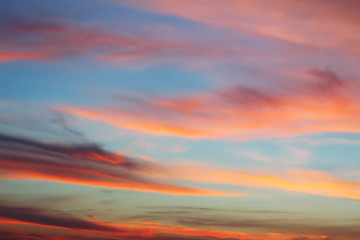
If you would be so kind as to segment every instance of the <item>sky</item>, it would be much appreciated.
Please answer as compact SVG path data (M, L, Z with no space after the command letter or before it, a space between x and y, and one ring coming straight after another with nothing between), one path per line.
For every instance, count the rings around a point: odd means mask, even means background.
M223 0L0 0L0 239L9 240L359 240L360 235L360 1L354 0Z

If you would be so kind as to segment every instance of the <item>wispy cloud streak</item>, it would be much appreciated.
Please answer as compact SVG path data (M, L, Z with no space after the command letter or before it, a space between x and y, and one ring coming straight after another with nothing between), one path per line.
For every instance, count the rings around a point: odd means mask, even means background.
M343 79L329 69L322 70L314 69L305 74L303 86L298 89L271 90L264 88L249 87L238 85L215 91L167 98L132 99L120 98L116 99L115 106L99 108L64 106L62 110L84 117L95 120L99 120L117 127L131 129L146 133L164 135L174 135L189 138L226 138L242 140L274 138L326 132L359 132L360 101L357 96L353 94L355 89L359 89L358 85L353 81Z
M171 239L183 239L191 237L195 239L235 239L239 240L246 239L250 237L254 237L254 239L259 239L257 236L233 231L208 230L199 228L184 227L178 226L169 226L158 223L156 224L150 224L142 222L136 223L108 223L96 221L89 221L70 216L60 216L41 209L30 207L0 204L0 224L21 224L54 228L62 228L74 231L89 232L95 232L102 233L104 238L100 239L106 239L112 237L116 239L130 240L131 239L165 239L171 237ZM27 237L24 239L32 239L32 237L40 239L42 235L28 235L14 234L10 232L0 232L0 237L5 236L13 236L15 240L18 237ZM48 238L61 240L70 239L79 239L76 237L66 236L50 237ZM93 239L90 237L85 237L80 239Z
M179 59L198 57L214 57L220 55L216 51L189 43L168 39L157 38L153 36L148 36L139 34L119 32L112 32L80 23L70 19L59 19L47 17L39 18L24 16L17 18L8 18L2 21L0 25L2 29L0 33L0 63L5 62L23 60L46 61L52 62L82 56L87 56L101 61L112 62L134 62L171 61L175 62Z
M99 146L95 144L81 145L70 145L54 143L45 143L17 137L0 134L0 141L1 145L0 150L1 177L8 179L35 179L93 186L155 192L161 193L172 194L209 195L223 195L224 193L197 188L177 186L177 185L158 182L149 179L144 176L152 172L162 171L161 167L147 162L116 154L111 153L104 150Z
M357 13L360 8L359 3L351 0L341 1L328 1L324 0L316 1L307 0L299 2L295 2L284 0L271 1L261 0L250 1L248 0L220 1L212 0L178 0L172 1L160 0L150 1L137 0L135 1L118 1L119 4L124 4L157 13L165 14L228 29L235 32L243 34L259 34L264 40L277 39L294 43L316 47L325 47L339 49L350 52L353 51L359 52L359 48L355 43L359 41L359 31L358 27L360 20Z

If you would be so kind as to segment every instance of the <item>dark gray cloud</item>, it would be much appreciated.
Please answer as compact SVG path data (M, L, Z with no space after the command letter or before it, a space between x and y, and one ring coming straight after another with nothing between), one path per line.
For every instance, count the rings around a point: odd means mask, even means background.
M8 108L0 108L0 126L5 122L12 125L11 129L1 128L0 133L0 178L10 177L15 178L44 180L111 188L115 188L175 194L210 194L210 191L195 188L179 186L174 184L153 180L149 175L165 171L165 167L156 163L151 163L142 159L109 151L97 143L86 140L85 136L71 126L66 117L59 112L54 113L53 111L44 109L40 110L27 110L25 118L20 115L21 106L14 112L8 104ZM31 130L22 135L22 128L26 128L28 119L35 125ZM16 119L15 124L11 124L12 119ZM45 117L44 121L37 120ZM56 114L56 119L52 116Z
M101 231L118 232L119 229L111 227L80 219L72 217L67 217L54 215L37 208L20 206L12 206L1 204L0 207L0 216L4 218L20 221L28 223L38 224L55 227L60 227L79 230L88 230Z
M347 239L356 240L360 238L360 230L356 221L351 223L343 224L336 222L332 222L324 220L317 220L309 215L302 214L299 216L297 212L277 211L260 211L262 210L253 211L241 210L232 212L241 213L235 216L225 210L214 208L180 207L142 207L144 213L140 215L136 215L128 218L132 220L160 222L164 221L166 222L170 221L177 225L185 226L193 228L206 229L228 229L232 231L236 230L246 232L250 229L254 229L258 232L294 233L298 233L299 237L290 240L318 240L317 238L311 239L300 235L307 235L330 236L325 240L338 240Z
M88 185L103 187L119 188L170 193L196 194L203 192L197 189L156 182L145 176L148 173L162 171L162 167L157 165L119 154L115 154L105 150L97 144L93 143L81 144L50 143L33 140L16 136L5 135L0 133L0 157L1 175L21 176L21 178L38 179Z

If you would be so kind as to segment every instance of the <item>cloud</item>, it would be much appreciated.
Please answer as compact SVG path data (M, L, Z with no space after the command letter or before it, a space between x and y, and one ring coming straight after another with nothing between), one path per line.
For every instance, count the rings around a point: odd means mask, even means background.
M125 156L108 152L104 150L99 146L95 144L73 145L69 145L57 143L47 143L11 136L0 134L0 161L2 178L13 179L35 179L93 186L155 192L161 193L172 194L209 195L222 195L222 193L214 191L174 185L151 180L145 176L152 172L162 171L162 167L157 165Z
M94 222L86 221L81 219L70 217L64 217L60 216L52 215L43 211L39 209L28 207L22 207L2 205L0 207L0 216L5 219L9 219L27 223L34 224L44 225L50 227L57 227L70 229L75 230L80 230L101 231L110 232L119 231L119 229L108 226L102 225Z
M222 196L233 194L191 187L181 186L167 182L163 180L159 181L148 176L152 173L167 171L166 166L145 160L108 151L98 144L89 141L80 133L69 125L65 116L60 118L62 121L58 121L60 113L45 111L28 111L13 124L7 125L10 120L20 116L5 108L0 112L5 118L0 118L0 126L5 123L9 130L5 133L0 132L0 179L32 179L77 184L100 187L154 192L166 194L180 194ZM56 114L56 121L48 115ZM31 132L26 126L31 123ZM44 139L41 141L30 138L30 137ZM35 121L40 117L43 121ZM50 122L58 128L51 126Z
M0 239L9 240L50 240L54 239L49 236L33 233L25 234L16 233L5 231L1 231L0 229Z
M157 0L149 2L141 0L130 1L116 1L120 4L123 4L156 13L164 14L182 18L210 25L227 29L240 34L257 34L262 38L267 40L274 39L300 44L321 47L327 47L331 48L357 52L360 50L355 43L359 41L359 31L358 27L360 20L357 14L360 8L360 4L353 0L341 1L334 1L330 2L325 0L315 1L308 0L299 2L295 2L283 0L271 1L262 0L250 1L246 0L234 1L198 0L194 1L190 0L176 0L171 2L164 0Z
M35 58L39 58L47 56L46 55L42 53L21 52L20 52L0 52L0 63L2 62L6 62L23 60Z
M272 240L307 239L315 240L322 239L338 239L333 237L346 237L346 239L357 239L359 232L355 230L354 226L338 226L320 223L304 224L294 223L283 219L261 220L240 218L233 219L223 218L218 216L213 218L204 218L200 215L195 217L183 216L176 218L177 222L177 226L164 225L156 222L150 222L134 221L127 223L106 223L98 221L90 221L70 216L57 215L41 209L28 206L23 206L0 203L0 210L1 224L23 224L33 226L39 226L53 228L63 228L74 231L72 235L66 235L66 232L60 235L50 234L52 235L33 233L14 233L10 231L0 231L0 238L17 240L22 239L30 240L35 239L68 240L97 240L104 239L108 240L119 239L123 240L140 239L144 240L167 239L187 239L208 240L212 239L233 240L246 240L250 239L255 240L265 239ZM261 229L272 228L272 232L268 233L248 234L237 231L217 230L209 230L214 227L231 228L250 228ZM98 233L95 237L91 233ZM156 218L156 213L151 215ZM304 237L293 237L302 235ZM170 219L173 215L168 215Z
M182 226L196 228L210 229L217 228L241 231L260 232L266 233L268 231L279 234L278 236L274 235L274 239L284 239L288 240L303 239L315 240L326 239L358 239L360 232L356 227L356 222L346 223L334 223L333 220L324 221L314 220L310 218L305 214L301 217L297 215L294 219L292 215L296 213L288 213L284 215L266 215L266 218L259 211L260 215L254 215L250 211L248 216L243 214L232 216L227 213L216 211L197 211L192 214L185 212L179 213L176 207L173 209L169 207L162 210L153 211L150 209L142 215L131 217L135 219L146 221L170 221ZM270 234L263 239L273 239ZM254 235L253 239L258 239Z
M144 34L111 32L83 24L70 19L63 18L49 17L45 14L42 18L25 16L14 16L5 18L0 25L2 29L0 33L0 62L5 62L23 60L46 61L53 62L85 55L90 57L94 57L100 61L115 62L134 62L171 61L175 62L182 58L205 57L217 56L219 54L209 48L205 48L189 43L169 39L159 38Z
M82 231L82 235L93 232L103 234L101 238L71 236L49 236L47 239L71 240L76 239L120 239L124 240L137 239L146 239L150 240L155 239L197 239L201 240L216 239L230 240L241 239L249 239L250 235L239 232L201 229L186 227L161 225L163 224L133 223L129 224L123 223L107 223L95 221L89 221L69 216L59 216L37 208L0 204L0 224L21 224L46 227L55 228L63 228L75 231ZM39 239L44 239L44 235L34 234L17 234L10 232L0 231L0 237L11 237L14 239Z
M329 132L359 132L360 101L348 94L347 90L357 88L349 81L345 80L329 69L319 70L314 69L308 72L308 82L300 89L292 90L292 92L276 92L266 89L237 86L211 92L177 97L163 98L155 98L148 100L139 100L123 99L116 107L92 108L60 107L61 110L80 116L102 121L113 126L130 129L152 134L179 136L189 138L222 138L240 140L251 140ZM218 166L198 165L194 163L184 163L178 165L166 166L166 171L149 173L154 179L176 180L241 186L253 189L262 189L320 195L322 196L360 199L359 184L358 179L345 179L325 171L287 168L282 171L267 169L267 172L256 170L251 171L231 169L225 169ZM308 152L293 149L301 160L308 158Z
M360 139L353 139L335 138L327 138L325 139L301 139L300 141L306 144L313 145L360 145Z
M55 140L51 138L45 141L41 141L19 136L0 133L0 155L1 179L34 179L109 188L114 188L172 194L219 196L246 196L236 192L225 192L201 188L182 186L171 182L182 181L243 186L254 192L263 189L278 191L285 191L333 197L342 197L356 199L360 199L359 181L340 178L327 172L304 169L285 169L278 171L267 169L266 173L254 170L250 171L231 169L203 164L192 163L172 164L162 164L158 162L152 162L129 156L113 153L96 144L80 139L73 143L69 142L65 143L66 139L72 139L67 134L63 140ZM236 106L243 104L243 100L238 103L238 98L229 100L225 100ZM64 132L78 136L78 131L68 131L69 126L65 125ZM249 108L259 108L258 104ZM45 127L44 132L49 130Z
M315 69L304 75L302 86L297 89L272 90L268 88L250 87L239 85L231 86L216 91L164 98L159 97L138 99L119 98L114 100L114 106L100 107L86 107L64 106L59 108L63 111L94 120L104 122L112 126L134 130L149 134L164 135L173 135L188 138L226 138L242 140L262 139L282 137L328 132L359 132L360 100L350 92L359 88L355 83L343 79L329 69L319 70Z
M338 197L354 199L360 199L360 183L359 179L349 179L341 178L324 171L305 169L292 169L286 168L282 170L266 169L266 173L262 170L245 171L233 169L223 168L219 166L210 166L205 164L183 163L172 167L172 172L165 174L164 178L166 178L206 183L222 184L247 187L253 189L263 189L277 191L286 191L307 194L311 194L332 197ZM163 175L160 172L158 176Z
M327 236L323 236L318 238L310 237L304 237L300 236L298 237L294 237L288 240L336 240L335 238Z
M204 213L224 213L228 212L237 213L263 214L296 214L299 212L268 210L262 210L234 209L230 210L218 208L203 207L181 206L164 207L162 206L153 206L149 207L138 207L144 210L150 214L146 215L136 216L132 218L146 219L150 219L150 217L168 216L181 215L187 215L193 213L200 215Z
M212 183L246 187L253 194L264 189L272 191L282 191L333 197L341 197L359 199L359 180L341 177L324 171L305 169L286 169L278 170L272 169L247 171L238 169L230 169L219 166L213 166L205 164L185 163L175 165L155 163L119 154L115 154L106 150L98 144L81 141L77 143L64 143L65 139L71 138L68 134L76 134L72 131L68 132L64 129L66 133L62 141L47 140L43 142L23 137L0 134L1 149L0 151L2 171L2 178L15 179L33 179L63 182L71 184L79 184L109 188L116 188L140 191L150 191L169 194L214 195L228 196L235 195L240 196L240 194L187 187L171 184L174 181L200 182L208 184ZM56 135L60 134L62 130L58 129ZM39 131L41 126L33 127ZM46 127L43 131L49 131Z

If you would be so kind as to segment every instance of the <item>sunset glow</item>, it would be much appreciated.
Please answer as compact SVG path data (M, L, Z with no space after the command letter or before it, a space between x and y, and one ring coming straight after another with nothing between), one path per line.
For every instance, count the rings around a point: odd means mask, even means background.
M360 0L159 0L1 0L0 8L0 239L10 240L360 240L360 70Z

